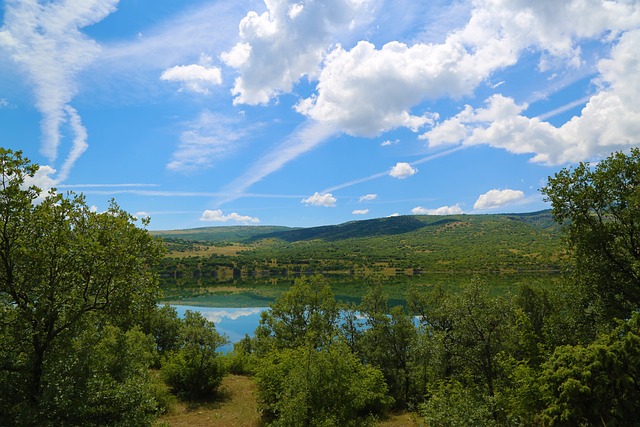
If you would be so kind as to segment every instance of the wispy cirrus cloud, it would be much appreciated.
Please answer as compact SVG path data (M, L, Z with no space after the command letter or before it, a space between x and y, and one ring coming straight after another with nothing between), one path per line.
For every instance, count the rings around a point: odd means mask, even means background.
M186 123L186 129L180 135L180 142L167 165L167 169L180 172L191 172L211 167L216 160L226 157L241 147L241 142L257 125L243 126L242 118L232 118L205 110L193 121Z
M389 176L390 170L377 173L361 178L356 179L324 189L322 193L332 192L352 186L387 176ZM428 162L454 153L466 148L462 146L457 146L422 158L409 164L410 167Z
M134 187L156 187L160 184L142 183L117 183L113 184L105 183L89 183L85 184L79 183L81 184L64 184L58 185L58 188L68 188L72 189L77 188L111 188Z
M239 21L246 12L247 3L242 1L236 2L204 2L195 7L188 7L181 13L159 23L145 28L135 37L114 41L105 45L99 64L108 73L113 73L137 81L141 78L157 79L157 71L203 58L202 54L217 58L218 53L235 43ZM149 75L140 75L141 71L147 71Z
M229 195L221 198L217 201L218 205L231 201L243 196L247 189L267 176L283 167L287 163L313 149L335 135L335 131L332 128L321 123L307 122L289 135L286 139L272 147L260 160L250 166L245 173L226 186L222 192Z
M555 108L540 115L536 116L537 119L542 120L546 120L567 111L579 106L583 106L590 100L591 96L587 96L570 102Z
M8 57L22 69L33 89L36 100L36 107L42 115L42 142L41 151L52 163L56 162L63 137L62 130L63 125L67 124L73 133L71 145L66 158L59 171L56 181L62 181L67 178L73 165L87 148L87 133L76 110L69 105L78 90L76 80L78 74L97 58L100 52L100 46L94 41L81 32L82 28L97 23L116 10L118 0L77 0L42 2L34 0L5 2L4 24L0 31L0 47L8 52Z

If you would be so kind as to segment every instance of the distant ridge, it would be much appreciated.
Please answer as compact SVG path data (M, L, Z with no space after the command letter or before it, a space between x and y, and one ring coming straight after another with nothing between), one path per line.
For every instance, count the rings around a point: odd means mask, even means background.
M471 215L467 214L438 216L420 215L411 215L380 218L352 221L336 225L331 225L303 228L296 228L281 226L226 226L206 227L182 230L152 231L151 233L167 240L184 240L188 241L252 243L268 239L274 239L289 243L316 240L331 242L347 239L366 238L398 235L414 232L426 227L432 228L452 224L478 220L486 221L491 219L502 220L507 219L523 223L540 230L553 231L559 229L558 224L554 222L551 209L527 213Z
M520 220L537 228L549 230L559 230L560 228L559 224L554 220L551 209L550 209L527 213L511 214L497 214L502 215L515 219Z
M158 236L166 240L176 240L199 241L216 243L221 242L243 242L258 235L262 235L290 230L295 230L295 228L280 226L216 226L212 227L204 227L189 229L174 230L154 231L149 232L153 235Z
M317 240L334 241L351 238L357 238L374 237L390 235L396 235L414 231L429 225L414 216L399 216L366 220L352 221L337 225L322 226L291 230L285 230L252 237L249 241L254 241L272 238L280 239L290 243L296 241Z

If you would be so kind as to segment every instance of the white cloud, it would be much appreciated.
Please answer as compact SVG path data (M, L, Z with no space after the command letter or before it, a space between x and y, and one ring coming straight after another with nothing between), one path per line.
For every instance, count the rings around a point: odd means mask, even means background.
M451 206L444 206L434 209L430 209L419 206L416 207L411 210L412 214L417 215L456 215L464 213L458 204Z
M207 222L226 222L249 223L259 223L260 221L258 218L247 216L240 215L236 212L226 215L219 209L215 210L205 210L202 214L200 221Z
M168 169L181 172L190 172L211 167L215 160L228 156L238 148L241 140L247 136L251 129L243 126L239 119L233 119L204 110L195 121L186 124L187 129L180 134L180 143L177 149L172 155L171 161L167 165Z
M527 104L516 105L513 99L498 94L492 96L485 101L487 107L475 109L468 105L459 113L453 117L439 123L432 129L421 136L424 139L428 139L429 145L433 147L445 144L454 144L465 141L469 144L476 142L472 138L475 127L468 125L498 123L512 118L528 108Z
M378 49L370 42L362 41L348 51L339 45L326 58L319 76L315 94L299 102L296 110L314 119L330 123L338 129L353 135L373 136L397 127L406 127L415 131L422 126L431 124L438 117L434 114L415 114L410 110L424 100L445 97L459 98L470 94L495 72L515 64L523 51L536 51L541 53L540 70L560 65L577 68L583 65L579 42L605 36L613 40L622 32L636 27L640 21L640 5L636 2L607 2L574 0L551 4L547 1L512 1L478 0L473 2L471 17L464 27L450 32L442 43L419 43L408 45L395 41L387 43Z
M514 202L524 198L524 193L519 190L513 190L509 189L501 190L493 189L479 196L474 205L474 209L480 209L480 210L497 208Z
M390 217L397 217L401 215L398 213L393 213L387 216Z
M389 175L395 178L402 179L408 178L408 177L412 176L418 172L418 170L412 167L409 163L403 162L399 162L394 166L393 166L389 172Z
M50 190L56 187L57 182L53 175L57 174L55 169L47 165L40 165L33 177L25 176L23 184L25 188L32 186L38 187L41 191L35 202L38 203L44 200Z
M307 198L304 198L301 202L308 205L331 207L336 206L337 199L330 193L321 194L315 191L314 195Z
M8 100L4 98L0 98L0 108L9 108L11 104L10 104Z
M359 198L359 202L363 202L376 200L377 198L377 194L367 194L360 197Z
M149 218L150 216L147 212L143 211L142 211L135 213L134 216L135 217L139 219L145 218ZM96 209L97 211L97 208Z
M365 209L361 210L353 210L352 213L354 215L365 215L369 213L369 211L368 209Z
M381 143L381 146L388 146L396 144L400 143L399 142L399 140L397 139L393 141L389 140L386 140Z
M206 63L210 62L210 57L202 56L201 62L205 62L205 64L195 64L179 66L175 66L164 71L160 78L161 80L182 83L184 88L197 93L208 94L210 86L220 85L222 81L221 71L219 67L207 66Z
M332 192L348 187L366 182L383 177L389 176L389 170L381 172L371 175L365 177L352 180L341 184L335 185L322 191L324 193L328 192ZM449 155L464 148L462 146L458 146L447 150L442 151L438 153L430 155L418 160L413 162L414 165L421 164Z
M240 41L230 50L221 54L221 59L229 66L237 69L240 75L236 78L233 90L235 104L266 104L272 98L281 93L288 93L299 79L306 75L313 78L328 46L339 33L347 31L358 22L366 19L366 9L368 0L331 0L300 3L288 0L265 0L266 11L261 14L251 10L239 23Z
M316 120L330 123L338 129L355 136L375 136L385 131L399 127L406 127L416 131L426 124L431 124L436 116L429 113L418 115L411 114L409 110L425 98L426 85L432 85L434 90L444 87L443 82L433 82L424 76L429 65L422 63L432 61L437 57L431 46L419 45L410 47L398 42L392 42L385 45L378 51L371 42L361 41L352 49L348 51L339 46L327 56L317 84L317 94L300 101L296 107L298 112Z
M22 69L33 88L36 99L36 107L41 113L43 117L41 124L43 139L41 151L52 163L56 160L60 143L63 137L61 130L64 124L69 124L74 136L70 153L60 171L61 175L60 180L66 178L73 164L86 148L86 132L77 113L69 104L77 92L76 78L78 73L88 65L99 55L100 49L97 43L82 33L80 29L99 22L115 10L118 0L76 0L45 2L38 2L34 0L5 3L4 24L0 31L0 46L10 52L8 56Z
M601 60L598 64L600 75L596 80L601 90L589 98L580 115L557 127L536 117L530 118L522 114L527 108L526 104L517 105L513 99L496 94L486 100L487 107L474 109L467 105L462 112L438 124L421 136L429 141L430 146L461 143L465 145L484 144L518 154L533 154L532 161L552 165L576 162L604 157L613 151L627 149L632 146L640 144L640 84L636 77L640 71L640 58L637 54L637 47L640 42L640 29L623 33L608 59Z

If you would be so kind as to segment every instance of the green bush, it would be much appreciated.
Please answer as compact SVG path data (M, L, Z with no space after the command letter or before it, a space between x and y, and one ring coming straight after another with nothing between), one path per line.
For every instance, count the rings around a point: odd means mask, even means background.
M260 361L256 371L256 380L259 389L258 396L265 417L276 426L360 426L366 424L376 416L385 412L393 403L393 399L387 395L387 388L382 372L376 368L363 365L344 343L335 343L323 349L317 349L309 346L270 352Z
M468 387L457 381L440 382L436 387L428 400L423 404L419 405L419 412L423 419L426 425L442 427L493 426L497 425L492 417L492 411L486 397L475 393Z
M256 363L256 356L253 350L255 340L246 334L243 339L234 344L234 348L232 352L224 356L229 372L238 375L254 375Z
M226 344L227 340L215 330L213 322L206 320L200 313L187 311L181 325L179 334L180 338L180 348L168 354L161 369L162 377L177 395L189 399L206 399L216 392L226 372L226 368L223 358L216 352L219 347Z
M582 424L593 425L622 426L640 425L638 418L640 411L640 389L637 382L640 377L640 313L634 313L630 319L624 322L620 321L619 326L609 333L601 335L596 341L588 345L564 346L557 347L552 355L543 365L540 377L541 393L545 406L542 416L546 424L556 426L569 426Z
M20 425L53 425L114 426L149 425L158 413L158 403L155 398L154 385L148 367L152 356L153 344L151 338L136 329L125 332L114 326L106 326L102 328L87 328L81 336L71 344L65 357L57 360L54 368L45 376L39 414L31 413L32 420L24 418L16 424Z

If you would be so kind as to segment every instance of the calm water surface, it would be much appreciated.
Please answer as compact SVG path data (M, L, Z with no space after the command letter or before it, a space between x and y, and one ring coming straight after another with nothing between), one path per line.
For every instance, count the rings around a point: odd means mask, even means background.
M233 348L233 343L237 342L243 338L246 334L252 335L259 323L261 312L268 309L268 307L221 308L214 308L197 306L173 305L181 318L187 310L200 312L207 320L213 321L218 332L227 336L231 344L219 349L223 352L230 352Z

